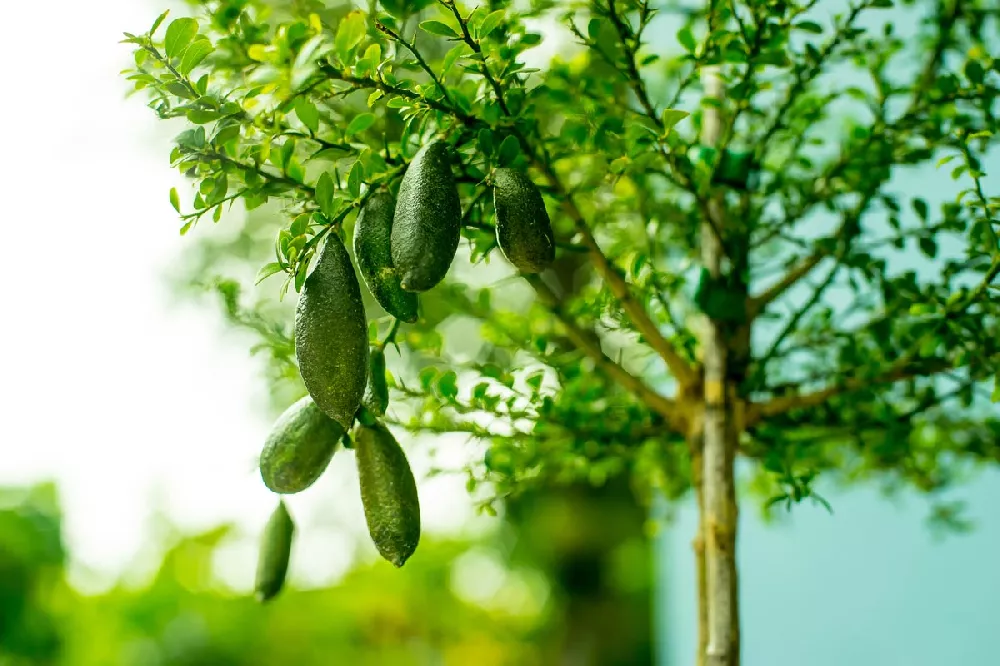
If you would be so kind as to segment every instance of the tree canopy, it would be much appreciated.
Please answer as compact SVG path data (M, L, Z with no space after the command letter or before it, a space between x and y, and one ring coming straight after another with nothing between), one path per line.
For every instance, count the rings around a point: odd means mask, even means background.
M283 221L259 280L279 281L278 298L302 288L316 252L330 233L349 238L357 211L376 191L394 192L418 148L437 138L450 146L462 205L462 243L447 280L420 297L419 322L399 326L369 302L371 344L399 347L388 359L392 390L387 422L415 432L465 433L490 445L485 458L469 466L469 485L486 509L526 488L631 474L637 490L679 497L694 487L704 518L698 542L703 664L738 664L735 457L748 461L768 501L792 503L813 496L812 481L821 473L852 480L876 476L932 492L950 485L972 464L1000 462L1000 422L989 402L998 398L997 308L993 293L1000 257L995 226L1000 199L988 190L984 163L996 141L1000 62L994 56L1000 10L987 0L892 0L660 3L640 0L459 4L453 1L368 3L367 9L309 1L205 0L194 4L197 18L160 19L146 32L125 37L135 47L136 67L127 74L161 118L187 121L169 158L195 185L193 197L170 191L185 232L240 202L247 211L280 200ZM525 172L544 195L558 248L552 270L520 275L498 253L491 185L498 166ZM258 331L280 377L296 381L289 323L241 305L237 282L221 284L230 316ZM957 197L899 191L894 178L908 170L936 167L943 189L956 182ZM538 64L535 48L551 43L560 53ZM897 25L902 15L917 17L909 34Z

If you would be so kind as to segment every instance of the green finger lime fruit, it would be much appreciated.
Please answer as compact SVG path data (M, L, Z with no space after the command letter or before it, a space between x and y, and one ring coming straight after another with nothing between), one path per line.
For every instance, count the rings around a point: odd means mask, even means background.
M354 444L362 499L366 520L371 537L379 553L396 567L401 567L416 549L420 536L420 510L415 480L403 450L391 433L383 424L376 422L371 425L359 425L356 431Z
M283 501L279 502L266 524L262 535L255 584L255 594L258 601L264 602L274 597L283 587L288 567L294 530L294 524Z
M275 422L266 440L260 458L260 472L265 485L274 493L289 494L301 492L313 484L326 469L345 431L343 427L320 410L311 397L305 396L283 412Z
M521 272L529 274L541 272L551 265L555 257L555 244L553 230L540 192L528 176L519 170L500 168L494 172L494 202L496 213L496 232L498 244L505 257Z
M456 183L452 172L446 143L438 140L430 143L420 149L409 164L400 184L391 233L391 252L393 263L401 279L401 289L412 292L426 291L438 284L445 276L455 256L460 237L462 213Z
M345 246L335 231L331 231L312 272L305 280L295 315L295 350L301 376L310 395L320 409L346 429L350 427L365 391L368 372L368 339L366 319L358 281Z
M396 201L389 193L379 192L370 197L357 218L354 235L354 249L359 271L373 297L385 311L400 320L411 324L417 320L417 294L401 289L399 275L393 265L391 249L391 234Z
M370 353L370 368L368 382L362 404L378 416L384 415L388 406L389 398L386 377L386 365L384 349L375 346Z

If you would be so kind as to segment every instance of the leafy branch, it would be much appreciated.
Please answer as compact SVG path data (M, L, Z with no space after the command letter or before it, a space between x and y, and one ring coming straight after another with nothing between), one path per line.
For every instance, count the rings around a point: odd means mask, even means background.
M920 343L937 332L947 321L961 315L985 293L1000 272L1000 256L997 256L979 284L963 299L959 299L946 309L939 319L936 327L928 329L916 342L911 350L904 353L886 369L869 377L859 377L847 379L837 384L813 393L784 396L762 403L751 404L747 411L747 425L751 426L763 420L789 411L819 406L836 396L879 384L892 383L909 378L931 376L955 369L956 363L940 359L923 359L919 357Z
M526 153L548 181L554 193L561 201L563 209L573 222L584 244L590 251L597 270L647 343L660 355L678 382L683 391L697 382L697 378L694 370L663 335L642 306L633 296L629 287L616 267L612 264L598 244L586 219L554 170L544 148L544 142L540 142L537 154L529 139L515 126L512 130ZM461 28L463 41L482 58L482 48L478 41L472 37L468 27L467 19L462 16L454 2L450 0L438 0L452 11ZM478 69L494 91L498 104L506 116L513 117L506 103L502 88L487 66L483 58Z

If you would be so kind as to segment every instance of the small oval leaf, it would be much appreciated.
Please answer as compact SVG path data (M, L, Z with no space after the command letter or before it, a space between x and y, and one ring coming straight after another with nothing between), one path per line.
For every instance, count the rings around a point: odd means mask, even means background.
M349 124L345 131L346 136L352 136L365 130L372 126L374 123L376 118L373 113L364 113L356 116L354 118Z

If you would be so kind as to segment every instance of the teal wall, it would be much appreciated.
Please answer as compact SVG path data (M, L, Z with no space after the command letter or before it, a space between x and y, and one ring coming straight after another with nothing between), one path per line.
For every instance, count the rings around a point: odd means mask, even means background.
M793 509L789 520L765 526L755 505L745 507L741 516L739 557L743 631L743 665L750 666L971 666L1000 664L1000 471L990 471L954 494L968 503L968 516L976 522L973 533L938 538L927 526L928 501L914 494L888 500L872 487L843 493L827 492L835 514L805 503ZM694 564L690 543L697 522L694 508L689 502L679 509L655 545L662 574L658 595L660 650L657 666L692 665L696 647Z

